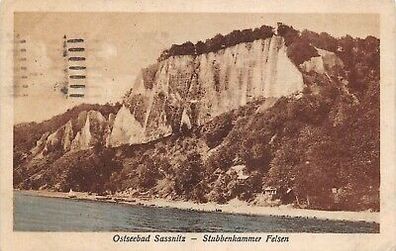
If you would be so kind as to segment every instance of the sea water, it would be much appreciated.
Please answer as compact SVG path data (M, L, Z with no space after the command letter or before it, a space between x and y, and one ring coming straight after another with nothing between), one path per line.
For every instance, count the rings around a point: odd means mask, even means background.
M14 231L73 231L77 232L98 231L153 232L269 232L285 232L362 233L379 233L379 224L375 223L325 220L301 218L293 218L274 216L256 216L211 212L204 212L190 211L171 208L161 208L111 203L58 198L41 197L29 195L16 191L14 195Z

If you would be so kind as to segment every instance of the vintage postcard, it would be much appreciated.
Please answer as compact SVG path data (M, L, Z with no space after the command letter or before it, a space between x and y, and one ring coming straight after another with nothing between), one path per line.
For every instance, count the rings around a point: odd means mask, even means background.
M184 1L135 2L131 1L39 1L3 1L1 8L1 153L0 250L315 250L396 250L396 237L395 113L395 4L390 1L198 1L189 3Z

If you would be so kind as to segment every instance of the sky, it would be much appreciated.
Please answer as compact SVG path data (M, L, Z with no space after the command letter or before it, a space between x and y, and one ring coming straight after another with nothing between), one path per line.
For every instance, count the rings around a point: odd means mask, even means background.
M354 37L365 37L370 34L379 38L379 19L377 15L365 14L291 14L239 13L116 13L97 12L86 13L19 12L14 14L14 29L15 35L19 35L19 39L26 39L26 45L16 45L17 52L13 58L26 57L26 62L15 61L15 79L27 74L28 79L16 80L20 84L25 84L28 88L18 89L15 99L15 123L35 121L39 122L63 112L80 103L102 103L119 101L124 93L129 89L142 68L154 63L163 50L170 47L174 43L178 44L188 41L195 42L209 38L219 33L226 34L236 29L256 28L264 24L276 27L276 22L282 22L300 30L306 29L318 32L324 31L336 37L340 37L349 34ZM86 85L86 96L82 98L66 98L60 90L60 84L65 78L64 70L65 62L62 56L63 35L70 37L81 37L85 38L87 74ZM27 68L24 74L17 70L22 66ZM22 47L26 48L26 52L18 52Z

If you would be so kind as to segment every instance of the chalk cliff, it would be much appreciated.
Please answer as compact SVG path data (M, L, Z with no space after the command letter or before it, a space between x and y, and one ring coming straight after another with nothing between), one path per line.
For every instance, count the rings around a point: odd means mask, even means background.
M369 36L364 39L347 36L337 39L327 34L296 30L281 23L276 31L267 25L257 29L236 30L224 36L219 34L212 38L194 44L188 41L180 45L173 45L162 53L155 64L143 69L122 100L114 104L81 104L46 121L14 125L13 184L17 189L46 189L58 191L79 191L99 193L118 193L129 196L195 201L200 203L213 202L223 204L236 198L254 204L272 205L276 201L285 204L295 203L303 207L328 210L379 210L379 193L380 175L379 156L380 80L379 39ZM260 201L268 186L277 189L276 200Z
M143 128L139 122L135 118L125 106L122 106L114 119L114 122L112 128L111 133L108 140L108 145L112 146L116 146L124 144L128 144L141 143L142 139L143 132Z
M138 135L142 141L149 141L179 131L183 124L189 128L200 125L221 114L244 105L248 102L260 97L281 97L302 90L303 84L302 74L286 55L286 47L281 36L274 36L270 38L257 40L247 43L242 43L214 52L198 55L191 55L173 56L156 64L144 69L123 101L124 105L132 111L132 115L144 128L138 126L133 129L126 123L121 124L114 130L126 132L122 135L118 135L118 142L130 142L130 138ZM115 141L110 140L110 145L118 145ZM122 111L118 116L126 116Z
M310 59L297 67L289 60L283 37L275 35L266 39L259 39L252 42L242 43L213 52L197 55L188 55L172 56L155 64L143 69L122 101L122 106L116 115L110 114L107 119L99 111L82 111L74 122L70 121L53 133L49 135L44 134L37 142L37 146L31 151L34 155L46 153L50 150L58 147L64 151L76 151L86 149L98 144L108 147L114 147L126 144L136 144L150 141L178 132L183 129L190 129L201 125L219 115L245 105L249 102L261 97L270 97L277 98L301 91L304 85L301 71L314 71L321 73L337 65L342 66L342 62L333 52L317 49L320 55Z
M344 67L343 63L339 57L333 52L328 51L323 49L315 48L320 56L313 57L310 59L302 63L300 66L301 69L306 72L314 71L322 74L332 69L337 66Z
M96 145L104 145L108 137L110 137L109 130L109 126L111 126L111 119L115 116L110 113L108 121L99 111L91 110L81 112L76 119L71 119L65 124L54 132L50 134L49 132L44 133L40 139L36 142L36 146L30 151L36 158L48 154L49 152L58 151L66 152L71 151L77 151L87 149Z

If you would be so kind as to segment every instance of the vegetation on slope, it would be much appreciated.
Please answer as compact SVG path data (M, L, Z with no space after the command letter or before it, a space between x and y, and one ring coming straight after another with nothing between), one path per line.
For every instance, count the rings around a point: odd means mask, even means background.
M377 88L372 87L360 104L355 104L334 82L328 81L323 77L321 91L316 94L308 92L301 98L287 97L279 99L274 106L262 112L255 112L268 101L261 100L222 115L199 129L146 144L107 149L106 157L91 150L68 154L57 159L47 160L41 167L41 171L34 170L35 176L26 171L18 172L22 177L23 188L37 189L41 186L66 191L70 190L100 192L132 191L136 196L155 196L198 201L199 202L213 201L223 203L234 198L252 202L268 186L275 186L281 191L292 189L299 204L310 208L355 210L368 209L379 209L379 117ZM241 164L246 166L245 174L249 177L245 180L238 180L232 166ZM332 189L337 188L337 194L333 194ZM32 186L31 180L37 183ZM25 168L31 170L38 167ZM316 81L320 78L315 76Z
M81 112L85 111L94 110L101 112L102 115L106 117L111 113L116 114L121 106L118 102L117 104L113 105L107 104L103 105L93 104L82 104L67 110L66 112L55 116L45 121L38 123L34 122L18 124L14 126L13 134L14 134L13 140L14 150L14 164L18 165L24 158L30 154L30 150L36 145L37 140L39 140L42 135L47 132L52 133L62 126L67 123L70 119L75 120Z
M373 37L361 39L348 36L336 39L325 33L299 32L290 27L280 25L277 32L283 36L288 47L288 55L297 66L317 54L315 47L332 51L344 61L344 68L333 69L329 74L303 73L305 85L303 95L279 98L272 106L273 100L261 99L219 116L201 127L145 144L106 149L97 148L66 154L62 156L53 153L42 159L21 163L14 162L14 186L26 189L44 188L67 191L71 188L78 191L107 192L127 191L135 196L160 197L189 200L200 202L213 201L219 203L224 203L234 198L256 203L266 187L272 186L278 189L278 197L283 204L293 202L302 207L332 210L379 210L379 115L379 40ZM16 147L31 147L17 133ZM242 180L235 166L244 167ZM53 126L47 126L46 130L54 130L56 122L51 122ZM47 131L40 128L40 133Z

